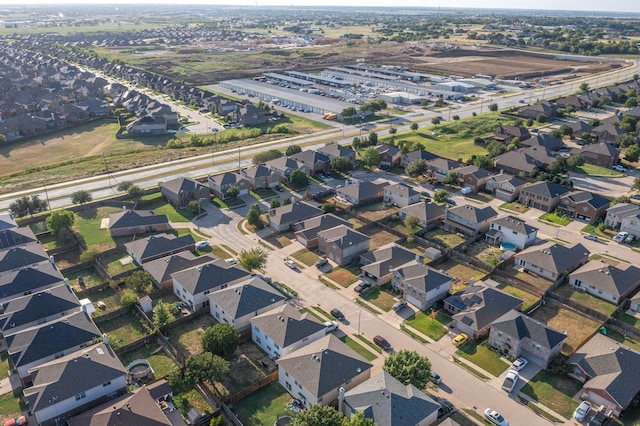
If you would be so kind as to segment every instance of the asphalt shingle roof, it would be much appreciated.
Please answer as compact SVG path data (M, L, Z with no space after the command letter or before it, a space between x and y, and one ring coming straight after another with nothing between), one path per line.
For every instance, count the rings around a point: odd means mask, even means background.
M335 244L338 248L343 249L350 246L359 244L365 241L369 241L370 237L345 225L340 225L333 228L322 231L318 233L318 237L323 240L330 243Z
M6 271L24 267L33 264L48 260L49 257L43 248L41 244L37 242L33 242L25 245L10 248L0 251L0 273Z
M195 256L191 251L185 251L171 255L145 263L142 268L151 275L155 282L159 284L171 279L171 274L216 260L216 259L212 254L208 254L200 256Z
M217 288L225 284L232 285L247 277L251 274L240 266L231 264L220 258L208 263L181 271L172 274L173 279L179 283L188 292L193 295Z
M568 271L568 269L578 264L578 260L591 254L583 245L577 244L571 247L566 247L559 244L549 243L540 246L530 247L530 248L517 254L516 259L524 259L528 264L535 265L545 270L560 274Z
M549 349L553 348L565 340L567 336L515 310L511 310L497 319L491 324L491 328L502 332L508 336L515 338L517 340L521 340L527 338L545 348Z
M279 347L286 348L292 344L299 342L325 328L324 324L309 313L300 313L297 309L287 304L284 306L255 317L251 319L252 324L257 327L270 337Z
M227 314L236 319L241 318L249 314L273 305L280 303L286 299L278 291L258 277L251 277L246 280L224 289L218 290L208 295L210 302L216 304Z
M587 263L570 274L570 278L579 280L584 283L606 291L619 297L626 295L635 289L640 285L640 269L630 264L621 262L614 266L601 261L596 261L592 260Z
M193 237L189 234L185 235L181 237L177 237L171 234L158 234L148 237L124 244L125 246L134 257L143 260L169 253L187 249L195 244Z

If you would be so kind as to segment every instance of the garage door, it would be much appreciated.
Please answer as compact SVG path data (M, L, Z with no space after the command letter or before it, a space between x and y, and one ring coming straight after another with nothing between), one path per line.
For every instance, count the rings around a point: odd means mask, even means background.
M249 193L249 189L240 189L239 192L240 197L241 196L250 194Z
M546 363L545 362L542 358L535 355L527 351L524 351L521 356L525 358L530 362L531 362L541 367L546 367Z

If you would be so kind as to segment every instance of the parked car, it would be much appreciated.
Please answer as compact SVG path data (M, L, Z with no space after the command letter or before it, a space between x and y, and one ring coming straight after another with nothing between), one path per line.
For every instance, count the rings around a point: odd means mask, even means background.
M226 262L231 264L233 265L237 264L237 259L235 258L230 258L225 260L227 261Z
M204 249L209 247L210 245L211 244L207 241L202 240L204 241L199 241L195 244L195 248L198 249Z
M340 321L344 321L345 317L343 313L337 309L336 308L332 308L334 309L331 309L330 314L338 320Z
M369 282L363 281L354 288L354 291L358 293L361 293L368 288L372 286L371 285Z
M620 232L615 236L613 237L613 241L620 243L622 243L629 235L627 232L623 231L621 232Z
M500 414L496 411L490 408L486 408L484 412L485 417L492 423L498 426L508 426L509 424L507 420Z
M439 385L442 381L442 378L435 372L434 371L430 371L430 380L437 385L438 383Z
M601 405L597 411L591 419L588 426L604 426L608 425L613 411L611 407L605 405Z
M627 172L627 168L621 165L615 165L611 168L614 170L621 172Z
M454 338L453 341L454 346L458 347L462 345L467 342L469 338L467 334L463 333L461 333Z
M591 409L592 406L590 402L586 401L582 401L578 407L576 409L573 414L573 416L576 420L581 421L585 420L586 417Z
M447 203L451 205L455 206L458 204L454 201L456 200L450 199L449 200L448 198Z
M298 266L297 265L293 260L285 260L284 262L289 268L294 269Z
M328 260L324 258L320 258L315 264L316 267L319 268L323 267L324 266L328 263Z
M640 193L635 193L637 194L633 194L629 197L632 199L636 200L640 200Z
M525 358L520 357L513 362L512 367L515 371L520 371L525 368L525 367L528 363L528 360Z
M20 416L20 417L8 420L3 424L6 426L13 426L24 425L28 424L28 419L24 416Z
M420 198L421 198L429 200L431 199L431 195L427 192L425 191L423 191L419 193Z
M280 192L283 192L284 190L285 189L281 186L276 186L275 189Z
M596 235L592 234L584 234L583 236L584 238L589 240L598 241L598 237Z
M374 343L380 347L385 351L389 352L392 348L389 342L381 336L380 335L376 335L373 339Z
M324 325L327 333L331 332L339 328L339 323L336 321L327 321L323 323L325 324Z
M404 301L398 301L392 307L395 312L398 312L402 310L406 307L407 307L407 303Z
M510 369L507 374L504 380L502 385L502 389L506 391L508 393L512 392L516 385L518 380L519 376L518 372L516 370Z
M636 237L635 236L630 234L630 235L627 236L624 241L625 244L631 244L635 241Z
M257 277L261 279L267 283L270 284L272 283L272 278L262 275L264 274L255 273L250 275L253 277Z

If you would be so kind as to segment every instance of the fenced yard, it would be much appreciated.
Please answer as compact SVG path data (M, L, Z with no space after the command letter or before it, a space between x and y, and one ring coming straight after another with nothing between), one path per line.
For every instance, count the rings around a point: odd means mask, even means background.
M498 247L494 246L483 241L478 241L474 243L467 246L464 252L465 254L474 258L491 266L491 267L495 267L501 260L502 250Z
M616 311L617 305L604 300L582 291L580 291L571 286L567 283L565 283L553 290L554 293L567 298L588 308L603 313L604 315L611 316Z
M144 359L149 362L154 372L155 379L159 379L168 376L174 369L177 365L173 361L162 349L160 346L155 343L150 343L133 351L127 352L121 355L120 358L125 367L134 360L139 359Z
M98 271L92 266L80 270L64 274L64 277L68 279L70 284L78 289L82 290L96 286L105 282L106 281ZM82 276L84 286L79 285L78 276Z
M527 283L539 290L540 294L544 294L548 288L552 285L552 282L546 279L530 273L518 271L518 270L510 266L509 266L501 272L503 272L509 275Z
M377 221L385 217L398 212L400 210L396 207L392 206L380 202L357 208L356 213L361 216L371 221Z
M501 283L496 287L506 293L523 300L522 311L524 311L534 304L540 300L540 297L534 294L528 292L519 288L506 284Z
M382 229L374 224L369 224L365 226L358 230L371 238L370 249L373 250L380 247L398 240L398 237Z
M114 311L121 308L120 301L120 296L112 287L108 287L90 295L89 298L96 309L96 311L91 316L95 318ZM97 302L101 302L104 304L104 308L97 307Z
M286 405L293 399L285 389L277 382L273 382L255 391L235 404L234 403L233 411L244 425L269 426L273 425L276 418L280 415L288 414L292 415L293 413L287 411Z
M424 236L425 239L433 241L450 249L456 247L462 243L466 241L466 238L454 233L449 232L439 228L436 228L425 233Z
M108 218L110 214L121 212L122 209L114 207L105 207L107 206L81 211L76 213L76 220L74 226L74 230L79 234L79 238L89 247L95 247L102 251L116 247L116 242L109 234L108 229L100 229L102 218Z
M98 325L99 329L109 337L109 342L114 349L126 345L153 333L153 329L149 325L143 318L134 311L131 311L117 317L103 322Z
M472 267L468 265L464 265L450 258L435 265L431 265L434 269L443 271L454 278L452 286L452 291L458 291L465 288L469 285L471 278L475 279L476 281L486 275L486 272Z
M216 321L210 315L203 315L196 318L192 321L188 322L177 327L166 334L170 337L170 343L180 352L186 357L198 354L202 352L201 340L207 327L215 325Z
M260 365L260 360L267 355L251 341L245 341L239 345L233 357L230 361L230 368L228 373L222 377L220 381L215 383L214 386L222 397L233 395L254 383L259 381L275 370L275 364L269 363L269 370Z

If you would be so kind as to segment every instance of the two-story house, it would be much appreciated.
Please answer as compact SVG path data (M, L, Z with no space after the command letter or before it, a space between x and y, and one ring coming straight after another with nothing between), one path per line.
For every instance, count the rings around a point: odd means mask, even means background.
M399 217L404 220L410 217L415 217L419 219L418 225L423 228L430 229L440 224L444 219L445 207L442 205L424 201L409 205L400 209L398 213Z
M186 177L178 177L161 184L161 193L174 207L182 207L186 206L192 201L198 201L202 199L209 200L210 196L210 191L208 187L193 179Z
M295 170L300 170L304 172L307 176L312 175L312 171L310 167L290 157L282 157L269 161L265 165L267 168L280 175L283 179L288 181L290 176L291 172Z
M369 250L370 241L370 237L345 225L338 225L338 226L318 232L318 248L320 252L325 253L327 257L341 266L347 264Z
M392 274L392 289L402 292L403 299L417 308L422 311L426 310L438 301L443 299L447 296L451 286L452 281L452 277L436 270L420 262L414 260L391 270Z
M614 144L608 143L595 143L583 146L581 149L572 151L572 154L580 154L584 159L585 163L596 165L601 167L610 168L615 165L618 164L620 151Z
M349 203L355 205L372 203L383 199L384 193L384 189L389 183L382 183L378 184L366 181L361 181L361 182L350 184L336 188L336 197Z
M238 188L238 196L248 195L251 187L249 181L245 179L238 172L226 172L221 174L208 176L208 180L209 188L212 194L221 199L224 200L228 198L227 191L232 187Z
M401 208L419 202L419 193L409 186L401 184L392 184L384 187L383 197L383 201Z
M522 188L519 198L519 202L527 206L546 212L552 212L557 208L561 201L561 197L571 191L570 189L564 186L552 182L544 181L539 181Z
M423 261L423 257L395 243L390 243L375 250L364 253L360 255L360 261L363 274L363 279L376 285L381 285L390 282L392 277L391 270L407 263L413 260Z
M640 269L628 263L621 262L614 266L604 262L596 260L592 260L576 270L569 275L569 284L596 297L603 299L616 304L622 303L624 299L635 293L638 289L640 285Z
M452 232L459 232L465 235L472 237L476 236L485 232L489 229L489 220L499 215L493 208L489 206L482 208L470 205L463 205L450 208L446 207L443 226L445 230Z
M329 164L330 160L329 156L321 152L312 150L307 150L291 155L290 158L293 159L307 167L312 175L314 175L317 173L323 173L329 171Z
M332 214L323 214L325 215L318 216L298 222L293 225L293 228L297 241L308 248L314 248L318 246L318 233L322 231L327 230L342 225L349 227L354 227L351 223Z
M478 192L486 187L487 179L494 174L493 173L474 165L464 166L451 171L458 174L459 186L466 188L470 188L474 192Z
M520 267L529 272L545 278L552 281L558 280L562 275L566 275L570 273L587 262L590 252L581 244L576 244L569 247L553 243L547 243L542 245L530 247L515 256L515 265Z
M505 173L500 173L500 174L488 177L486 183L486 189L493 192L496 198L503 201L511 202L519 198L521 189L526 186L527 182L513 175Z
M334 158L339 157L349 159L355 166L356 160L356 152L350 146L346 146L335 143L332 143L319 148L318 147L317 151L328 156L329 157L329 161Z
M449 172L460 167L462 165L457 161L439 157L431 160L426 161L427 168L430 172L433 177L439 182L443 182Z
M594 223L601 221L606 215L607 210L612 200L588 191L577 190L562 194L560 204L556 207L560 212L564 213L567 217Z
M615 229L620 228L622 224L623 219L628 218L633 218L640 215L640 206L630 203L617 203L607 209L607 212L604 221L605 225ZM629 231L626 231L634 235L640 235ZM638 220L639 225L640 224L640 220Z
M521 250L532 244L537 239L537 228L529 225L523 220L514 216L509 215L505 217L497 218L491 220L489 229L485 236L485 240L493 244L499 243L512 245Z
M288 230L293 227L296 223L324 214L323 210L305 201L300 201L278 207L269 211L269 226L273 229L280 232Z
M400 162L400 166L404 169L411 163L417 160L425 161L426 162L440 157L428 151L422 149L418 149L418 150L402 155Z
M399 147L392 146L385 144L373 146L379 152L380 156L379 167L382 168L388 168L396 166L400 164L400 158L401 156Z
M255 165L240 170L240 175L249 182L250 189L264 189L277 187L284 179L281 175L268 168L263 165Z

